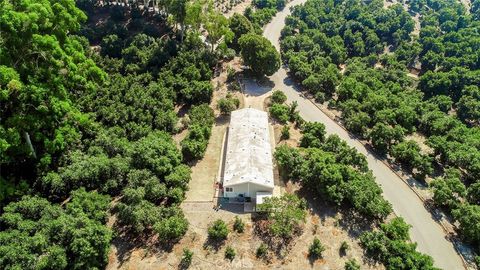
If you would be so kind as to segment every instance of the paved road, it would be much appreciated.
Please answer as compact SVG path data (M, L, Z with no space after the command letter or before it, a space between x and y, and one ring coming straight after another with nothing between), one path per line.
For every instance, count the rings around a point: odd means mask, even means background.
M456 252L451 242L445 239L446 235L440 225L433 220L431 215L425 208L422 202L408 186L387 166L368 152L366 148L358 141L353 138L340 126L326 115L308 100L302 97L295 88L293 82L288 78L286 69L282 68L269 78L275 83L275 89L281 89L287 96L289 101L297 101L301 116L308 121L316 121L325 124L327 134L336 134L367 157L368 164L378 182L382 187L385 197L393 206L395 213L403 217L407 222L413 226L410 233L412 240L418 243L418 250L427 254L433 257L436 266L448 270L464 269L462 262L459 256ZM278 14L264 29L264 35L279 49L279 39L281 30L283 27L286 16L290 13L289 8L291 6L301 4L307 0L294 0L288 4L286 9Z

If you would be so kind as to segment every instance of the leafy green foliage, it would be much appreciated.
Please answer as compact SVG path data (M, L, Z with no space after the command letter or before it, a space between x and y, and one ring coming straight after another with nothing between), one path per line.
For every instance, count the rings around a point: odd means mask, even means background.
M392 211L391 205L382 197L382 190L375 182L374 178L368 170L367 163L365 157L349 146L337 136L330 136L325 139L324 126L319 123L306 123L304 130L304 139L302 140L308 148L301 150L284 146L278 146L274 155L277 162L282 173L289 178L301 181L305 187L317 192L330 201L338 204L347 203L352 206L355 210L372 218L383 219L387 217Z
M193 257L193 252L187 248L184 248L183 251L183 253L181 261L181 265L183 269L188 269L191 264Z
M269 228L269 234L274 237L287 238L291 238L299 232L301 228L300 226L305 222L306 214L306 204L305 200L300 198L293 194L285 194L280 197L275 197L267 198L263 204L257 205L258 210L261 211L266 212L269 223L268 230Z
M258 76L269 76L275 73L280 67L280 55L270 41L264 37L253 33L249 33L240 37L239 42L242 57L245 64L249 66L254 73Z
M235 218L233 226L233 230L239 233L243 233L245 229L245 225L243 221L239 216L235 216Z
M240 103L240 101L239 99L235 97L227 96L226 98L222 98L218 100L217 104L217 108L219 109L222 114L226 115L230 114L233 110L237 109Z
M285 124L289 121L290 117L289 116L289 109L288 105L283 104L273 103L269 109L269 112L271 116L280 122L280 123Z
M474 244L477 248L480 248L480 205L471 205L465 202L456 209L452 211L454 217L460 224L460 230L465 241Z
M208 237L215 241L222 241L226 240L229 232L228 228L226 224L223 220L217 219L219 220L214 221L208 228Z
M280 90L275 90L272 92L271 99L272 103L274 103L283 104L287 99L285 93Z
M402 218L395 218L389 223L381 225L381 230L363 233L360 239L361 244L364 248L368 256L385 264L388 269L435 269L432 258L415 250L417 244L410 243L408 233L409 225L404 222Z
M315 237L312 243L309 248L309 256L313 258L318 258L322 257L322 252L325 251L325 247L322 245L320 240L316 237Z
M261 243L259 247L257 248L256 253L256 257L259 258L265 258L267 256L268 252L268 247L265 243Z
M230 246L227 246L225 252L225 258L231 261L235 258L236 254L235 250Z
M431 182L431 186L433 190L434 194L433 199L435 203L440 206L445 207L448 209L454 209L459 206L459 205L466 195L467 191L464 184L461 182L460 177L461 175L459 171L454 169L447 169L446 173L444 177L438 178Z
M360 269L360 265L355 259L351 259L345 262L345 264L344 269L347 270L360 270L361 268Z
M214 122L214 114L212 109L206 104L202 104L191 108L189 118L190 116L190 120L189 131L186 137L181 141L182 151L183 156L185 160L189 161L190 160L200 159L203 157L206 150L211 133L212 126Z
M106 264L112 233L105 225L105 214L108 208L109 200L108 196L98 194L94 192L89 193L81 189L72 193L72 200L66 204L66 211L57 205L53 205L45 199L38 197L24 196L20 201L10 204L4 208L4 212L0 217L0 221L3 229L0 233L0 264L3 269L70 269L103 268Z
M240 14L236 13L230 18L229 19L229 25L231 30L234 34L234 36L231 42L230 46L235 49L235 50L240 51L238 41L242 35L244 35L254 31L254 29L252 23L244 16Z
M290 128L287 124L285 127L284 125L281 131L281 137L279 137L283 140L288 140L290 137Z

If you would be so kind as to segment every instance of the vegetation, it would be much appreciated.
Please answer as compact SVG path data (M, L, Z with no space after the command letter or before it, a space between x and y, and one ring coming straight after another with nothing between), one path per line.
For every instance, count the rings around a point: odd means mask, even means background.
M249 33L241 36L238 41L241 51L241 55L245 64L249 66L256 76L269 76L274 74L280 67L280 55L275 48L270 42L269 40L262 36L254 33Z
M231 261L235 258L236 254L235 250L230 246L227 246L225 252L225 258Z
M245 225L243 221L240 217L236 216L234 221L233 230L239 233L243 233L245 229Z
M320 240L316 237L315 237L312 243L309 248L309 256L312 258L317 259L315 258L320 258L322 257L322 253L325 249L325 247L321 244Z
M257 248L256 253L256 257L259 258L265 258L267 255L268 251L268 247L265 243L261 243L259 247Z
M364 248L367 255L373 259L381 262L389 269L436 269L433 265L433 261L431 257L420 253L415 250L416 244L409 242L409 234L408 236L409 225L404 222L402 218L394 218L390 223L382 224L380 230L364 233L361 237L361 244Z
M227 96L228 97L219 99L217 103L217 107L223 115L227 115L238 108L240 104L240 100L239 99L228 94L227 95Z
M225 44L233 38L227 20L204 1L168 1L159 3L160 14L149 14L134 4L126 6L110 5L102 7L110 16L103 18L95 1L78 1L66 0L61 2L48 0L34 1L21 0L14 3L4 2L0 3L0 24L3 32L0 47L0 107L2 118L0 128L0 160L2 168L0 180L1 232L0 264L2 269L100 269L106 266L112 233L105 223L112 196L120 199L110 213L118 218L113 229L127 233L128 237L157 235L160 242L172 243L185 234L189 224L178 206L184 198L190 177L190 168L182 162L203 157L214 120L213 110L208 106L214 89L210 82L216 62L229 53ZM187 135L179 152L171 136L179 131L176 107L187 109L190 121ZM206 44L199 37L200 25L208 31Z
M192 262L193 256L194 253L190 250L188 248L184 248L183 251L182 260L181 258L181 263L180 263L182 268L184 269L188 269L190 266Z
M346 241L343 241L340 247L340 249L339 249L341 254L346 254L346 253L350 248L350 247Z
M274 237L278 237L284 239L291 238L300 232L301 226L305 221L306 215L306 202L293 194L285 194L280 197L275 197L267 198L264 203L258 206L258 210L266 213L268 224L268 234Z
M271 98L271 102L274 103L282 104L286 102L287 98L285 94L280 90L274 90L272 93Z
M324 198L337 204L347 203L360 213L376 219L385 219L392 211L390 204L381 196L382 191L375 181L368 169L365 157L349 146L337 136L333 135L326 138L323 123L305 123L303 127L303 135L300 145L305 148L298 150L284 145L277 147L274 155L282 172L286 172L286 176L292 179L301 181L304 187L319 193Z
M468 189L474 195L480 174L480 149L477 144L480 133L478 118L479 90L480 83L478 58L475 53L479 40L478 1L473 2L469 13L461 2L441 0L427 1L408 1L408 12L398 3L384 9L382 1L331 1L312 0L294 8L292 14L286 21L281 44L283 61L289 66L291 74L303 88L309 91L321 101L326 101L330 107L341 111L341 117L346 128L371 144L378 153L399 163L416 178L422 181L433 175L435 167L443 174L431 185L436 193L435 204L453 210L465 203L479 205L469 201ZM420 33L414 32L414 24L409 12L420 15ZM405 138L410 135L426 138L425 145ZM461 174L452 178L449 174L449 168L458 169ZM466 213L474 218L476 210ZM415 77L416 70L420 72L418 81Z
M209 226L208 231L208 237L213 240L216 241L221 241L226 240L229 232L228 228L226 224L223 220L217 219L213 224Z
M284 140L288 140L290 137L290 127L286 125L287 126L283 126L281 132L281 139Z
M359 264L355 259L351 259L345 262L345 266L344 269L347 270L359 270L361 269Z

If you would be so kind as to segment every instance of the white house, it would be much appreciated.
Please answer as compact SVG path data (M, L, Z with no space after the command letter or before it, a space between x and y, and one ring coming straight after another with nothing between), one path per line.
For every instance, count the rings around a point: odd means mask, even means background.
M273 194L274 184L272 154L270 140L270 135L268 121L268 116L266 112L251 108L245 108L232 112L228 132L226 150L226 156L223 180L223 187L224 197L250 197L255 198L258 196L264 197Z

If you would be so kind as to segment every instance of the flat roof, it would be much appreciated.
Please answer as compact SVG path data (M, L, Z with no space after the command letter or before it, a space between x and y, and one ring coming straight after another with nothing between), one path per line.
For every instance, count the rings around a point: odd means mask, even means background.
M274 185L273 172L273 167L268 120L268 116L266 112L251 108L245 108L231 112L230 124L227 139L225 168L223 180L223 185L228 186L237 185L243 183L253 183L273 189Z

